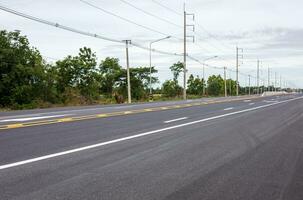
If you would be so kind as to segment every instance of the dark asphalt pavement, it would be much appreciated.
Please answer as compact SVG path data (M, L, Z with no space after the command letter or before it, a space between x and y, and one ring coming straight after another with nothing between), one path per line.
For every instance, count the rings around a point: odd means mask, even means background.
M175 200L182 199L238 199L275 200L279 199L292 200L303 200L303 99L298 95L289 95L285 96L257 98L249 101L236 101L129 115L29 127L16 129L0 130L0 199L33 199L69 199L73 200L94 199L110 200L121 199L139 200L146 199L170 199ZM15 163L54 154L109 141L117 140L122 138L126 139L102 146L56 156L46 159L10 167L2 167ZM32 115L34 111L25 111L26 113L9 113L4 116ZM150 133L139 137L131 137L143 133ZM93 110L85 110L85 113L97 112ZM53 112L62 112L58 110Z
M134 110L147 109L163 107L172 106L182 105L192 103L210 103L218 101L241 100L239 99L254 98L258 96L242 96L240 97L229 97L207 98L197 99L193 100L179 101L172 101L156 102L146 103L130 104L108 105L79 106L69 107L41 109L26 110L5 112L0 112L0 125L11 124L19 122L33 122L33 121L58 119L66 117L80 117L89 115L109 113L114 113L127 111Z

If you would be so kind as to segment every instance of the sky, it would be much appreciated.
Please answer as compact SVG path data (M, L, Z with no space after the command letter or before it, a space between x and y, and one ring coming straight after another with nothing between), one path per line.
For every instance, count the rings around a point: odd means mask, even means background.
M206 61L210 67L205 67L205 75L219 74L223 76L223 67L228 67L227 77L235 79L236 57L236 46L244 50L240 52L240 64L239 69L241 73L239 81L241 85L248 85L248 73L252 76L251 84L256 85L257 60L261 61L260 70L261 82L267 83L268 68L270 68L270 80L272 84L276 73L278 86L281 76L282 86L286 82L289 87L298 87L303 88L303 56L303 24L299 22L303 17L301 9L303 5L303 0L186 0L60 0L0 0L0 5L43 19L80 30L96 34L117 40L130 40L148 48L150 42L167 36L173 37L153 44L153 48L172 53L183 53L183 15L184 2L187 13L195 13L195 18L193 22L191 15L187 17L188 25L195 25L195 31L189 26L186 33L190 36L195 36L195 43L188 37L187 50L189 55L201 61L216 56L217 58ZM86 46L92 48L100 61L108 57L116 57L120 59L121 66L125 67L125 44L117 43L77 34L35 22L0 10L0 29L5 29L10 31L19 30L28 37L31 45L37 47L46 60L51 63L70 55L77 55L79 48ZM173 78L169 68L173 63L184 60L181 56L160 54L153 51L152 56L152 63L158 71L160 82ZM131 67L149 66L149 52L131 45L129 52ZM188 73L202 77L202 65L189 59L187 65ZM111 16L108 12L113 13L117 16Z

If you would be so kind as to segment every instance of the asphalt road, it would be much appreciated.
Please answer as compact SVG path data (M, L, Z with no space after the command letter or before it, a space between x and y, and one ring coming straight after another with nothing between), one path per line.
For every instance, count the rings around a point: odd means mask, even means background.
M112 114L114 113L123 114L130 111L138 111L146 109L154 109L162 107L173 108L183 105L196 103L200 104L209 103L214 103L220 101L226 102L236 100L255 98L256 96L251 97L247 96L241 97L232 97L208 98L192 100L180 101L153 102L151 103L128 104L112 105L103 105L85 106L53 108L45 109L24 110L18 111L4 112L0 112L0 128L6 125L20 123L28 123L40 121L50 121L58 119L71 118L78 118L95 115L102 114Z
M185 106L188 102L172 102L132 105L132 109L147 109L145 112L49 124L0 130L0 199L51 199L65 199L78 200L89 199L122 200L163 199L181 200L188 199L256 199L275 200L280 199L303 200L303 98L299 95L282 96L247 99L224 99L209 100L208 104ZM1 120L31 118L32 122L41 119L34 116L59 115L58 112L82 116L107 112L114 112L121 109L125 112L129 112L130 107L120 106L68 108L0 113ZM178 108L163 110L156 110L159 107L176 105L182 105ZM1 123L22 123L18 121L5 121ZM206 100L197 100L189 103L203 102ZM153 113L148 109L156 109Z

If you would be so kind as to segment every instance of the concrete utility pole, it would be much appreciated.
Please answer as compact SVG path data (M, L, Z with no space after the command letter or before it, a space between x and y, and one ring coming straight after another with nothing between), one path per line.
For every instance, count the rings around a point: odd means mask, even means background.
M282 91L282 76L280 74L280 91Z
M260 92L260 90L259 85L260 87L259 82L259 80L260 76L259 78L260 73L259 70L260 66L260 62L258 59L257 64L257 94L261 93Z
M239 50L237 46L236 48L236 96L240 95L239 94L239 89L238 78L238 74L239 68L238 70L239 66L239 51L238 53Z
M127 82L128 98L128 103L129 103L133 102L131 100L131 90L130 75L129 62L129 58L128 47L130 43L131 45L131 40L125 40L126 46L126 57L127 73Z
M275 80L274 84L275 92L277 92L277 73L275 71Z
M194 14L187 14L186 11L185 2L184 4L184 17L183 21L184 25L184 39L183 37L184 43L184 59L183 63L184 67L183 87L184 87L183 92L183 99L186 100L187 96L186 92L187 84L187 75L186 77L187 69L186 61L187 53L187 38L190 37L193 39L193 43L195 41L194 36L187 36L187 33L186 28L190 26L191 27L193 27L193 31L195 30L195 26L193 25L188 25L187 22L187 16L192 16L194 21Z
M268 66L267 82L267 91L270 91L270 70Z
M241 50L242 52L242 58L243 60L243 50L242 48L238 48L238 45L236 48L236 94L238 97L239 93L239 50Z
M186 58L187 54L186 49L187 51L186 46L186 38L187 40L186 29L187 25L186 20L186 16L185 3L184 5L184 63L183 61L184 69L184 75L183 80L184 78L183 88L184 86L183 91L183 98L185 101L187 97L186 90L187 85L186 78Z
M205 65L203 62L203 83L204 81L203 90L203 95L205 95L205 89L206 85L205 76Z
M224 87L225 93L225 97L227 97L227 90L226 77L226 69L228 68L224 67Z
M230 89L229 93L230 91L230 96L232 96L232 83L231 72L229 73L229 77L230 81L229 79L230 84L229 85Z
M251 75L248 75L249 81L249 95L251 95Z

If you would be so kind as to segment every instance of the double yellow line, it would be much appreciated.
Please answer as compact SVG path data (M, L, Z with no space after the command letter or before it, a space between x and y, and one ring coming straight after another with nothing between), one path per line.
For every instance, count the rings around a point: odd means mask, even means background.
M156 107L143 109L135 110L124 111L108 113L105 113L90 115L75 117L62 118L46 120L36 121L24 123L17 123L4 125L0 125L0 130L14 129L19 128L29 127L43 125L72 122L85 120L103 118L118 116L128 115L135 114L150 112L154 112L159 111L176 109L185 108L189 107L206 105L211 104L222 103L234 101L240 101L248 99L256 98L258 97L251 97L249 98L243 98L224 100L219 101L201 102L192 103L169 106Z

